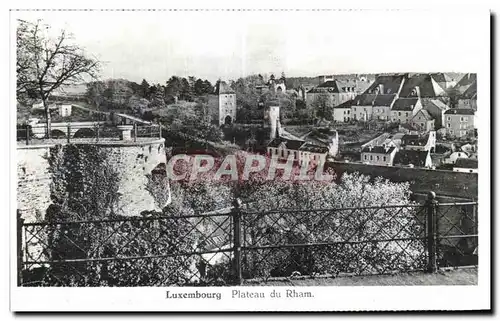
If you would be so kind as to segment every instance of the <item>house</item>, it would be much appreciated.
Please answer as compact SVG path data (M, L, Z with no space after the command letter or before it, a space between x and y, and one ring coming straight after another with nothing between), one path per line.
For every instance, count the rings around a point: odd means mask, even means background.
M351 107L351 111L352 119L360 121L367 121L372 119L373 106L373 102L374 102L377 95L375 94L365 94L358 96L354 99Z
M315 145L302 140L289 139L281 137L276 137L267 145L267 152L269 156L284 160L288 159L292 155L294 161L303 164L307 158L310 164L316 164L320 162L324 162L328 153L328 148L326 147Z
M444 126L446 130L446 135L453 137L464 137L469 133L474 130L475 126L475 113L473 109L449 109L444 113L445 119Z
M462 109L473 109L471 110L477 111L477 82L473 82L462 94L458 97L457 108Z
M404 135L401 140L401 149L406 150L430 151L434 151L436 146L436 132L431 130L428 134L423 136L411 134Z
M457 159L457 160L453 168L453 171L459 172L476 173L478 172L478 160L476 159L470 159L460 158L462 159Z
M375 119L386 120L390 119L390 111L392 106L397 98L406 78L406 74L391 74L389 75L381 75L377 76L374 82L360 95L355 98L351 112L354 119L364 121Z
M417 150L400 150L396 155L394 161L394 165L406 166L411 167L424 167L428 168L432 167L432 162L431 155L429 150L425 151Z
M349 122L351 119L351 107L353 103L353 100L349 100L339 105L333 107L333 120L337 122Z
M329 155L334 157L338 155L339 145L338 132L328 127L324 127L322 128L316 128L312 130L307 134L301 137L304 140L308 143L315 146L326 147Z
M66 104L60 104L62 105L58 105L58 111L60 116L62 117L66 117L71 116L72 110L72 105Z
M383 120L391 120L391 110L397 98L397 94L378 94L373 102L372 111L372 119Z
M444 114L450 107L440 100L439 99L425 98L421 98L421 102L424 110L426 110L431 116L435 121L435 129L438 129L444 126Z
M422 109L422 105L419 97L413 97L409 98L400 98L396 100L391 110L391 120L394 122L407 123Z
M465 159L469 158L468 154L464 152L460 151L456 151L454 152L453 152L443 160L443 163L446 164L454 164L456 163L458 159Z
M357 95L356 90L356 82L343 82L336 80L329 80L312 89L307 92L306 97L306 103L308 106L312 106L318 102L322 101L329 107L333 107L342 104L342 103L352 99Z
M361 160L363 163L375 165L392 166L393 164L394 158L397 151L396 147L392 146L378 146L372 147L371 145L362 149L361 154Z
M430 132L428 131L434 130L435 126L435 122L431 115L430 115L427 110L421 109L411 118L410 123L411 124L417 129L421 131Z

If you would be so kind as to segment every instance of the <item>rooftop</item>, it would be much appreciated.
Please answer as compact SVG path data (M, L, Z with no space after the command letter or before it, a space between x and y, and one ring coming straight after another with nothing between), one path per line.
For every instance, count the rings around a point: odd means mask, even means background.
M400 98L396 100L392 108L392 110L399 111L412 111L419 100L419 98L417 97L414 97L410 98Z
M450 115L473 115L475 114L474 110L470 109L458 109L454 108L456 109L450 109L444 112L446 113L443 114Z
M364 153L369 153L386 154L391 154L395 149L395 147L393 146L388 147L380 146L370 147L372 146L365 146L367 147L363 148L361 152Z
M427 157L430 154L429 151L404 150L403 150L400 150L396 155L394 160L394 164L407 165L413 165L419 167L425 167L426 163Z
M220 81L216 87L216 94L234 94L235 92L226 82L222 81Z

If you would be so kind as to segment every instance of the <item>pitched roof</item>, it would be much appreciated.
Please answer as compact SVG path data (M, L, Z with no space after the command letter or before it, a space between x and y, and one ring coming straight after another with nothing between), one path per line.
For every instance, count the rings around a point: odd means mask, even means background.
M475 73L468 73L464 75L457 84L456 87L462 87L469 86L473 83L477 81L477 74Z
M406 76L406 74L392 74L390 75L384 75L378 76L375 80L367 89L363 94L373 94L381 90L376 89L382 89L383 86L383 92L378 92L381 94L391 94L398 93L401 83Z
M423 116L425 121L433 120L433 117L429 114L427 110L423 109L422 109L412 118L416 118L418 115L419 117Z
M427 136L429 135L421 136L417 135L413 135L407 134L402 137L401 142L402 145L424 146L426 145L429 137Z
M390 154L394 151L395 147L393 146L387 147L387 148L383 146L375 146L373 147L369 146L364 147L361 152L364 153L369 153L386 154L386 155Z
M460 158L458 159L457 159L455 164L454 167L463 168L478 168L478 160L476 159L464 158Z
M428 154L429 156L429 151L406 150L400 150L396 155L394 161L395 164L408 165L412 164L413 165L419 167L425 167L427 158Z
M358 95L353 101L353 105L366 106L372 106L373 103L376 98L377 95L375 94L361 94L363 95Z
M334 109L337 108L349 108L354 104L354 100L348 100L343 103L333 107Z
M445 73L430 73L431 77L437 82L440 83L449 82L453 81L452 77L451 77Z
M380 94L378 95L377 95L373 103L374 106L391 106L396 97L396 94Z
M336 93L355 92L356 87L356 83L354 82L343 82L336 80L331 80L325 82L314 88L313 88L307 92L310 93Z
M277 137L270 142L269 141L268 147L272 147L276 148L280 146L283 142L284 143L287 149L295 150L299 150L300 147L305 144L305 141L301 140L296 140L288 139L281 137Z
M421 100L423 108L424 109L428 109L429 107L433 108L432 107L438 108L442 110L446 110L450 108L450 107L438 99L434 99L424 98L422 99Z
M306 143L300 147L299 150L301 151L305 151L317 153L326 153L328 152L328 148L323 146L320 146L309 143Z
M449 115L473 115L475 114L474 110L470 109L461 109L456 108L452 109L446 110L444 114Z
M419 97L437 97L438 95L434 87L431 75L429 74L409 74L408 78L403 85L400 93L400 97L412 97L414 90L417 90Z
M223 81L220 81L216 89L216 94L232 94L236 92L225 82Z
M463 93L460 98L465 99L477 99L477 82L473 82Z
M401 111L412 111L419 100L419 98L417 97L414 97L410 98L400 98L396 100L392 108L392 110Z

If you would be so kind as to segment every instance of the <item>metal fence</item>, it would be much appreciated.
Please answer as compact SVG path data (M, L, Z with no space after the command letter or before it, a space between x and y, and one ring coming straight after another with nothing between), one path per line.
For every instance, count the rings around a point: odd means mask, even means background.
M477 202L449 203L440 204L431 196L424 204L306 210L285 210L254 212L239 206L238 201L230 212L224 213L184 216L169 215L82 221L25 223L18 217L18 285L23 286L154 286L177 285L220 285L241 284L247 279L265 279L294 276L329 276L391 274L410 271L435 272L438 268L478 265Z
M97 142L105 140L124 140L123 132L118 125L99 122L87 123L65 123L64 126L57 125L52 127L50 135L50 139L59 140L64 140L68 143L82 141ZM161 138L161 127L156 124L146 125L148 124L136 124L130 125L130 139L134 141L141 138ZM45 133L45 127L41 128L43 133L35 132L31 125L22 125L17 127L17 141L22 142L28 145L46 141L48 136Z

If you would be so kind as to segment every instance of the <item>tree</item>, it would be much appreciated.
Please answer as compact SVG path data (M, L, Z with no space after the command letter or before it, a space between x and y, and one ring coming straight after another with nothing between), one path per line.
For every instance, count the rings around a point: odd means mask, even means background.
M149 90L150 86L148 82L144 79L143 79L140 85L140 94L142 98L149 99Z
M46 135L50 138L50 116L48 100L53 91L63 86L72 85L84 81L86 77L96 78L100 65L98 60L87 55L82 48L72 42L72 37L63 29L55 39L49 33L49 26L42 24L41 19L34 22L18 20L17 39L17 56L16 70L18 71L17 90L17 95L31 94L42 100L46 117Z
M331 108L329 103L330 99L328 94L326 93L319 93L316 97L312 104L313 108L317 111L316 112L317 117L323 118L327 120L332 120L333 116Z
M197 79L194 85L194 93L197 95L201 95L207 92L205 92L204 84L203 80L199 79Z
M203 83L203 92L206 94L213 94L214 90L213 85L208 80L204 80Z
M86 95L88 103L93 103L96 107L98 110L106 98L105 95L111 96L107 98L112 98L112 94L108 92L105 94L106 88L105 84L101 81L93 81L95 82L91 82L87 83L87 90Z

